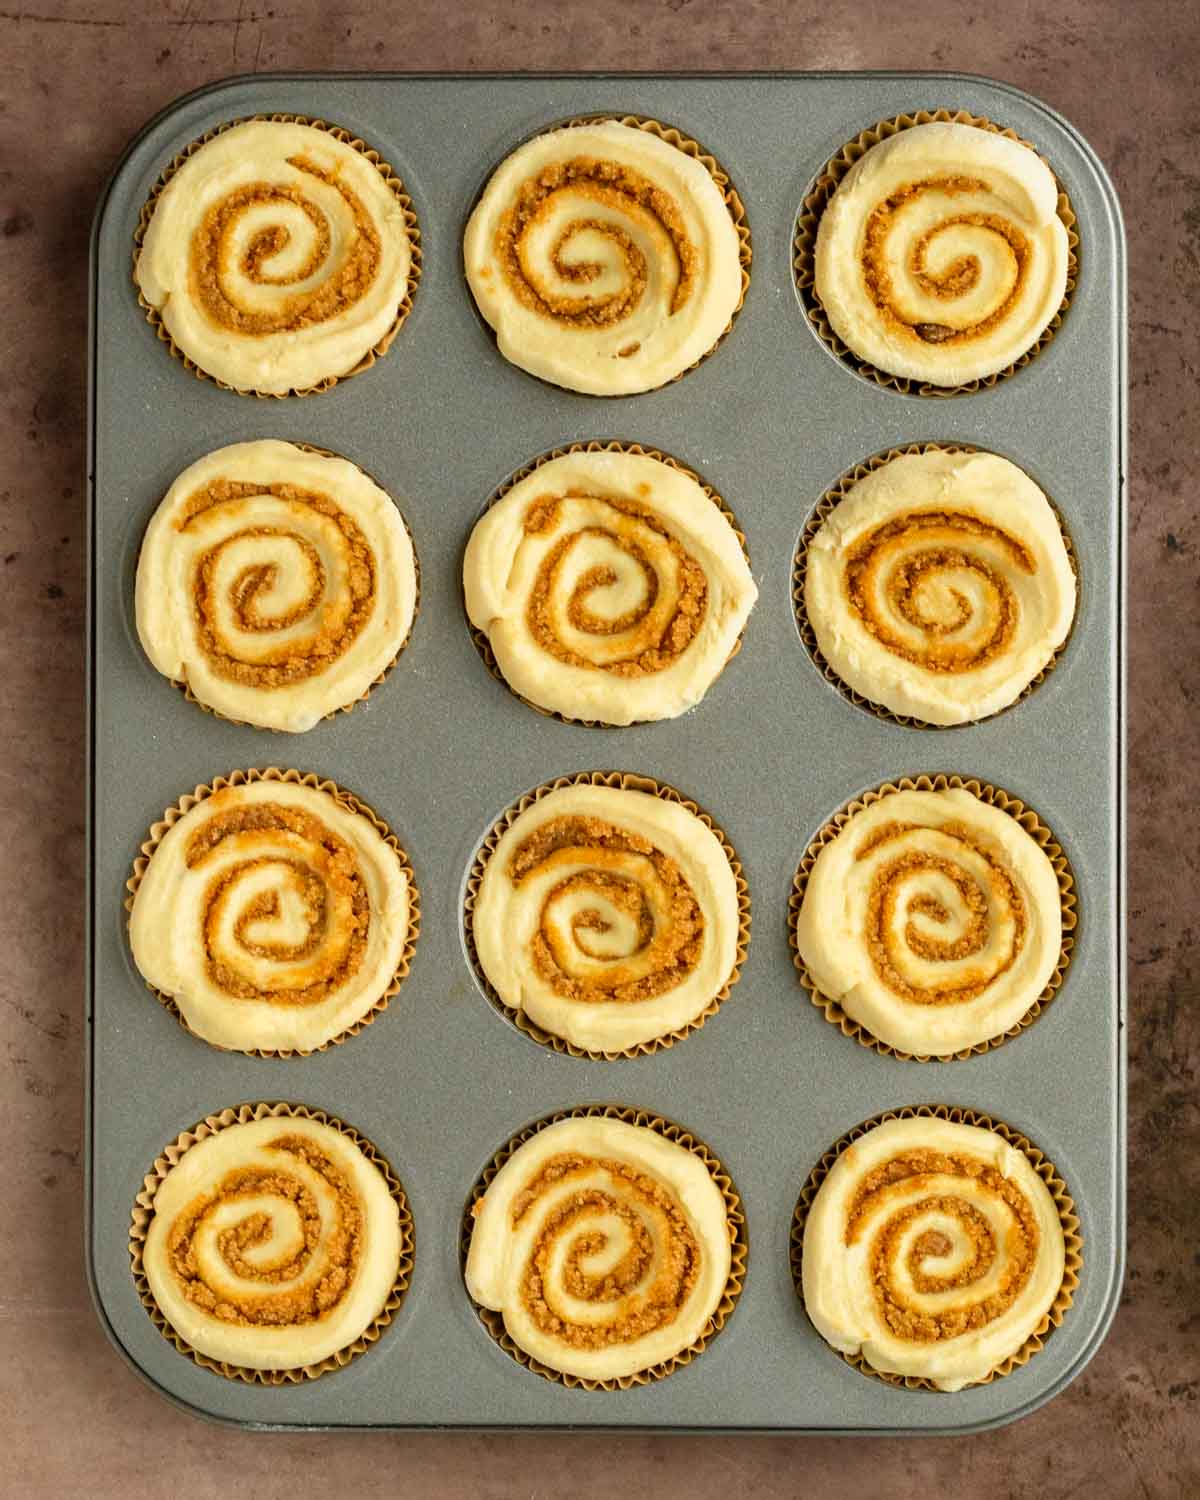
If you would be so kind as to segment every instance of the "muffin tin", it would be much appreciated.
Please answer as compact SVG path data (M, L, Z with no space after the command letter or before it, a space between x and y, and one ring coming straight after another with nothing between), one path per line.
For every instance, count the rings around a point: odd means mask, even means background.
M91 288L87 1252L98 1314L118 1349L165 1396L200 1415L257 1428L497 1427L880 1433L972 1431L999 1425L1037 1407L1075 1377L1102 1340L1119 1298L1124 1239L1123 668L1124 245L1115 195L1092 150L1059 115L1010 86L954 74L731 76L274 76L221 83L174 104L132 144L103 199L93 235ZM309 1058L263 1059L218 1053L187 1034L147 990L129 957L123 884L147 827L186 790L234 769L275 765L319 772L369 801L404 843L422 892L422 930L409 978L369 1032ZM1081 917L1071 966L1057 1002L1018 1039L972 1060L924 1064L876 1056L828 1026L795 979L786 924L792 876L814 833L856 792L922 771L977 776L1031 802L1063 845L1078 879ZM796 1200L815 1162L850 1127L887 1109L926 1102L984 1110L1028 1135L1062 1171L1081 1216L1086 1263L1073 1308L1039 1355L1008 1377L952 1395L899 1389L862 1377L821 1342L793 1291L787 1242ZM268 435L315 444L357 461L397 498L415 536L423 603L404 657L367 703L300 736L272 734L205 715L151 668L137 641L132 592L140 537L166 487L189 462L222 444ZM504 478L552 448L595 438L640 443L672 454L721 492L744 526L760 595L739 653L689 716L615 731L559 722L531 711L489 673L472 640L461 597L461 554L473 523ZM625 770L667 782L711 812L739 852L749 884L754 926L739 985L701 1031L652 1056L603 1063L558 1054L526 1038L484 998L463 946L464 884L482 837L509 804L547 779L589 770ZM462 1286L458 1240L464 1204L486 1162L515 1132L557 1110L591 1102L648 1108L693 1130L726 1162L746 1206L750 1252L745 1290L728 1324L703 1356L661 1382L619 1392L571 1390L521 1370L488 1336ZM425 257L412 313L385 359L324 395L264 402L200 382L154 338L130 280L131 239L147 194L172 156L221 121L266 112L298 112L349 127L396 167L416 205ZM1080 281L1061 331L1029 366L991 389L943 400L900 395L855 376L816 337L797 299L791 258L796 217L812 179L839 146L879 119L945 103L1012 126L1048 158L1079 216ZM1068 521L1082 578L1077 623L1061 661L1029 697L994 720L936 734L889 723L855 706L824 679L800 639L790 594L796 542L821 494L851 466L888 448L937 439L994 449L1030 472ZM555 389L506 364L474 308L462 274L461 230L496 163L529 135L573 116L634 113L672 123L718 156L745 203L755 251L749 292L731 336L684 379L645 396L600 400ZM416 1264L405 1304L375 1348L342 1371L299 1386L246 1388L196 1367L161 1337L138 1300L127 1249L130 1208L155 1155L181 1131L215 1110L280 1098L337 1114L378 1144L402 1180L415 1218Z

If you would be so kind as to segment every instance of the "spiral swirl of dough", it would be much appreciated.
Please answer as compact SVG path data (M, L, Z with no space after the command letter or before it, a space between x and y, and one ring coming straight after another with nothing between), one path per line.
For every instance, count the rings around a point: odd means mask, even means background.
M505 1005L519 1011L544 1030L588 1051L619 1051L667 1035L701 1016L731 979L737 960L740 913L736 878L722 844L709 827L683 805L644 791L577 783L544 794L516 816L488 854L469 921L481 969Z
M257 441L218 449L185 470L169 489L147 529L138 563L136 607L139 636L153 666L175 682L185 682L199 702L231 718L276 730L301 732L365 694L400 651L412 626L417 594L415 558L406 527L393 501L351 462L276 441Z
M142 1262L156 1304L178 1335L196 1351L231 1364L253 1369L291 1369L313 1364L353 1343L379 1315L396 1279L401 1245L399 1212L381 1172L346 1134L318 1121L300 1118L267 1118L232 1124L188 1148L157 1189Z
M575 1117L545 1127L511 1154L477 1204L466 1267L467 1290L480 1305L502 1312L506 1332L519 1347L553 1370L586 1378L615 1379L645 1370L687 1349L703 1333L727 1286L731 1263L731 1238L724 1198L703 1160L649 1127L598 1117Z
M1058 519L1040 489L1017 466L994 454L935 451L897 456L854 483L809 544L805 566L805 608L822 654L846 684L873 702L932 723L954 724L984 717L1012 703L1050 661L1069 633L1076 602L1075 578Z
M472 534L464 560L464 588L469 618L487 636L502 674L516 692L538 706L572 718L619 724L675 717L699 701L734 649L758 593L736 533L696 479L657 458L625 452L572 452L540 464L485 513Z
M798 952L816 988L882 1042L909 1054L947 1056L997 1037L1019 1021L1043 993L1062 952L1062 904L1057 877L1047 854L1013 817L961 787L935 791L903 790L888 794L851 815L838 834L821 848L808 879L795 933Z
M658 387L686 370L713 347L730 323L742 295L738 234L722 194L705 165L655 134L622 124L610 122L567 127L532 139L506 159L491 178L466 228L464 250L468 281L482 315L496 331L500 350L512 363L557 385L592 394L630 394Z
M841 181L820 220L815 253L815 290L834 331L856 355L888 373L947 388L1002 372L1033 346L1059 310L1066 290L1069 251L1067 231L1057 213L1058 189L1053 173L1031 148L989 130L961 123L931 123L904 129L869 149Z
M306 389L351 370L390 330L408 293L413 257L404 207L382 172L364 153L325 130L308 125L265 120L247 122L225 130L187 156L157 198L134 271L145 301L158 311L177 347L203 370L236 389L272 394Z
M410 931L412 891L407 869L368 818L323 789L300 783L259 780L224 788L197 803L171 826L153 851L134 898L129 932L134 959L150 986L173 999L189 1028L215 1045L238 1050L312 1050L365 1016L382 998L396 976Z
M994 1131L935 1118L898 1118L873 1127L844 1150L817 1191L804 1227L802 1275L805 1306L820 1334L840 1352L860 1354L875 1371L931 1379L942 1390L953 1391L984 1377L1019 1350L1041 1325L1063 1282L1065 1256L1063 1228L1053 1197L1025 1154Z

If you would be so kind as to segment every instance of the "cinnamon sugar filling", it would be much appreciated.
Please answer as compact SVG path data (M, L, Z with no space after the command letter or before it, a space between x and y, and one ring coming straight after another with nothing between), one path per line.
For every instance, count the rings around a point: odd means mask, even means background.
M982 338L1004 322L1023 295L1031 251L1030 242L1020 229L999 214L978 212L949 216L915 239L906 256L907 270L924 294L949 303L977 287L982 272L977 256L962 255L938 275L928 269L927 258L934 239L949 228L961 225L989 231L1006 245L1010 279L1005 294L991 312L976 322L959 327L949 323L911 321L899 308L888 262L888 240L896 226L897 214L928 191L952 197L991 190L986 180L963 176L931 177L899 188L871 212L865 227L862 260L863 280L883 322L893 331L929 344L959 344Z
M232 1168L215 1188L199 1197L177 1215L167 1235L167 1261L187 1300L213 1317L230 1324L268 1328L306 1325L317 1321L337 1306L352 1287L362 1252L362 1208L350 1182L329 1157L304 1136L284 1134L269 1142L265 1148L295 1158L321 1177L336 1202L333 1224L325 1228L323 1210L312 1190L283 1166L273 1172L258 1167ZM205 1280L195 1242L212 1217L228 1204L267 1196L290 1208L299 1220L303 1244L292 1253L270 1261L248 1254L269 1240L272 1230L270 1214L257 1209L215 1235L216 1249L231 1278L251 1281L262 1288L262 1292L245 1292L228 1285L210 1286Z
M512 1203L512 1225L514 1230L547 1190L555 1190L574 1178L587 1178L600 1169L613 1179L613 1187L581 1186L560 1202L544 1217L521 1282L521 1299L539 1330L573 1349L598 1349L633 1341L671 1323L685 1305L698 1280L702 1250L675 1198L652 1178L621 1161L564 1153L548 1160ZM600 1216L617 1218L628 1238L628 1248L601 1273L589 1273L584 1263L607 1249L608 1231L588 1227ZM564 1296L604 1311L596 1322L573 1322L561 1303ZM558 1247L565 1238L569 1246L557 1272Z
M191 294L214 324L244 336L260 337L297 330L339 318L366 295L375 280L382 255L381 239L364 204L338 174L326 172L305 156L288 157L288 164L335 190L342 199L354 230L348 246L336 244L325 213L296 186L258 182L234 189L210 208L193 235L190 250L189 279ZM303 264L282 275L272 275L269 264L289 243L290 231L281 224L257 232L238 257L234 248L237 226L245 213L262 205L296 208L312 225L313 245ZM235 282L239 275L254 285L279 287L299 286L326 266L332 256L337 258L324 279L313 288L281 296L278 308L272 312L239 304Z
M197 640L211 669L227 680L262 689L292 685L324 672L348 651L373 614L377 595L376 565L370 544L356 522L326 495L287 483L264 484L218 479L191 496L175 526L185 535L193 521L215 508L259 495L271 495L296 513L297 532L271 526L246 526L224 537L199 556L192 578L193 606ZM313 627L251 661L238 657L235 645L223 637L215 593L215 578L225 550L253 537L277 537L298 548L304 560L308 587L305 596L288 610L266 615L260 605L275 583L279 570L273 562L239 570L227 604L239 630L260 635L283 630L311 617ZM327 518L336 525L347 585L346 596L327 600L327 572L317 548L302 534L308 512Z
M555 237L548 257L553 274L582 288L602 275L603 268L594 262L568 260L565 253L575 235L586 231L602 235L617 255L623 272L620 289L597 297L573 290L566 296L549 287L540 275L530 237L553 221L556 195L563 191L620 215L626 222L651 234L665 234L672 246L674 265L665 269L674 280L669 312L678 312L690 298L699 267L700 253L689 238L682 214L670 195L632 167L584 155L549 165L520 185L511 207L501 217L495 236L496 254L512 292L524 306L566 327L593 328L614 325L632 313L647 287L649 272L644 254L629 231L600 216L576 217Z
M644 838L596 817L566 816L548 821L520 842L509 861L508 872L514 886L561 866L565 873L547 892L529 954L536 972L559 996L584 1002L637 1003L676 988L700 962L706 922L693 890L676 862ZM627 915L636 934L630 952L614 957L591 940L591 934L606 935L613 925L599 908L576 908L565 925L553 912L557 903L575 908L581 894ZM606 962L598 974L582 962L602 955Z
M370 898L353 850L317 817L301 809L270 803L253 803L213 814L191 835L185 856L189 869L199 868L228 839L242 840L247 833L287 834L301 847L291 854L274 849L255 855L253 838L247 842L247 855L211 879L205 891L202 912L202 934L209 980L230 997L295 1006L319 1005L343 988L360 968L366 951L370 922ZM280 916L285 892L292 913L301 915L305 934L299 942L285 943L250 938L251 925ZM244 972L243 964L252 959L288 965L288 984L275 987L261 984ZM272 889L245 900L239 896L242 883L267 868L275 878ZM235 947L231 952L221 935L231 912Z
M1032 575L1038 570L1028 547L1000 528L964 511L911 512L873 529L848 549L843 575L847 602L867 632L893 654L928 670L948 673L978 670L1009 650L1019 625L1019 602L1006 574L971 546L974 538L1002 549L1013 569ZM960 588L944 584L939 601L940 610L930 607L929 595L944 575L967 572L983 587L983 603L978 612ZM919 649L890 626L875 606L879 600L925 637ZM967 640L947 640L973 624Z
M981 1329L1000 1316L1017 1300L1032 1274L1041 1243L1035 1214L1021 1189L994 1168L975 1157L916 1149L889 1159L865 1176L849 1206L843 1241L852 1246L875 1215L887 1214L872 1243L870 1262L871 1287L885 1323L894 1336L918 1343L936 1342ZM903 1241L916 1221L931 1213L954 1219L956 1232L970 1252L958 1269L945 1275L924 1268L925 1258L947 1255L954 1247L946 1233L932 1228L915 1236L904 1262L915 1292L935 1296L962 1289L965 1300L933 1311L916 1306L892 1280ZM956 1176L970 1181L1007 1206L1011 1222L1000 1245L984 1215L966 1198L934 1193L913 1202L907 1198L934 1177ZM975 1301L970 1300L970 1290L992 1272L999 1255L1004 1258L994 1289Z

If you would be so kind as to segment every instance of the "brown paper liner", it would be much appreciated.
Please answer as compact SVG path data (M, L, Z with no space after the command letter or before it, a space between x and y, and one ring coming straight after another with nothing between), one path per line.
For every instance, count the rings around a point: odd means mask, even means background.
M180 152L168 164L156 182L142 208L134 234L132 268L135 272L144 239L161 193L186 160L219 135L237 125L254 121L301 124L322 130L364 155L384 178L402 208L411 254L407 288L392 325L353 368L340 375L327 375L312 385L281 392L242 391L204 370L178 347L164 323L160 311L147 301L137 286L138 302L160 341L196 378L214 383L221 389L260 399L280 399L321 393L366 370L387 352L412 308L413 298L421 276L421 234L413 204L394 168L372 148L348 130L323 120L292 113L261 113L232 119L204 133Z
M636 443L594 440L557 447L526 464L508 479L493 493L484 509L484 514L498 503L518 484L550 461L575 453L621 453L658 460L698 483L734 531L749 567L750 557L745 535L735 515L719 493L694 471L668 453ZM489 672L496 680L508 688L518 700L541 715L563 723L607 730L626 728L634 725L617 725L608 722L570 717L532 702L514 689L500 670L486 632L471 624L467 618L471 637ZM741 650L745 631L744 626L727 657L722 672ZM633 724L659 721L635 720Z
M652 1111L620 1105L588 1105L559 1111L534 1122L512 1137L492 1158L476 1182L464 1209L460 1231L460 1267L464 1279L476 1208L496 1175L516 1150L546 1127L568 1118L607 1118L649 1128L701 1159L722 1193L727 1208L731 1253L731 1269L721 1301L699 1337L693 1343L666 1360L628 1376L600 1380L564 1373L547 1367L516 1344L505 1330L502 1313L471 1302L488 1335L517 1363L545 1379L572 1389L617 1391L627 1390L661 1380L695 1360L726 1324L741 1293L745 1278L749 1249L745 1215L739 1195L725 1166L703 1141L683 1127Z
M559 777L524 795L503 814L487 833L468 874L463 912L463 934L468 957L476 978L492 1006L531 1040L572 1057L597 1061L612 1061L649 1055L669 1048L701 1028L721 1005L739 979L749 943L751 920L751 899L741 863L727 835L708 813L669 785L632 773L594 771ZM727 979L702 1012L685 1025L627 1049L615 1051L588 1051L538 1026L521 1011L506 1004L489 981L479 960L473 933L473 915L484 871L502 836L523 812L552 791L576 784L642 791L678 804L697 817L717 836L733 873L738 891L738 933L734 965Z
M982 1055L1026 1031L1051 1004L1063 983L1074 947L1078 918L1076 886L1071 864L1053 834L1032 809L1003 789L977 780L939 773L887 782L851 800L823 826L808 846L794 877L788 912L788 934L795 967L813 1005L846 1036L882 1056L904 1061L945 1063ZM1013 1026L1003 1033L951 1054L939 1056L906 1053L875 1037L862 1024L849 1018L838 1002L822 993L807 970L797 943L797 923L810 875L820 851L840 833L852 816L895 791L940 791L949 788L963 788L986 803L1009 814L1046 853L1057 877L1061 902L1062 944L1056 966L1043 992Z
M419 556L407 518L397 504L396 509L408 535L412 549L415 579L415 595L413 613L408 632L391 660L358 698L331 710L322 716L321 723L352 712L357 705L366 702L374 690L387 680L410 643L420 610L421 598L421 574ZM234 718L199 700L186 680L170 679L172 685L180 691L188 702L215 718L240 726L276 733L281 732L246 720ZM332 450L303 442L291 444L302 451L351 463L387 493L386 488L352 460Z
M810 324L826 347L851 369L883 387L905 394L940 397L968 394L992 386L1027 366L1054 338L1069 307L1077 283L1079 264L1079 237L1075 227L1077 220L1067 195L1059 188L1057 211L1068 235L1068 267L1063 301L1047 328L1019 358L1000 372L955 386L939 386L887 373L852 352L833 330L815 291L815 246L819 221L834 192L851 168L871 147L914 125L949 122L968 124L1015 140L1037 152L1038 148L1011 129L966 111L941 108L902 114L876 123L843 146L822 168L806 194L798 216L793 243L793 266L798 294Z
M322 1052L360 1034L384 1012L409 972L422 924L420 893L408 855L391 829L368 804L328 779L293 769L272 768L235 770L185 794L151 826L126 882L125 911L132 913L134 901L148 865L166 833L186 813L222 789L266 780L307 786L329 794L348 809L365 817L393 850L408 879L410 910L408 931L400 962L386 989L366 1013L336 1035L312 1049L228 1049L199 1036L189 1026L175 1000L146 981L147 988L186 1031L215 1050L256 1057L290 1059Z
M371 1347L398 1312L410 1284L415 1255L413 1220L402 1184L386 1158L370 1140L337 1117L324 1111L286 1102L265 1102L226 1109L208 1116L165 1147L146 1176L132 1208L129 1241L131 1269L139 1299L162 1336L197 1365L223 1377L251 1384L278 1386L301 1383L342 1368ZM267 1118L308 1118L336 1129L353 1142L382 1174L399 1211L401 1247L395 1282L383 1308L357 1340L315 1364L285 1369L257 1369L219 1361L194 1349L169 1323L156 1303L142 1262L158 1188L190 1147L234 1124Z
M1040 671L1011 702L989 715L952 724L934 724L910 715L897 713L859 693L843 680L821 652L807 613L805 594L808 551L814 539L839 504L863 478L899 457L938 452L969 454L988 451L969 444L935 442L912 443L901 448L892 448L867 459L842 475L822 496L801 533L793 563L792 592L795 616L802 641L819 672L847 701L883 720L914 729L939 731L969 727L1006 712L1025 700L1050 674L1068 647L1074 632L1074 618L1066 637ZM1078 563L1071 536L1058 508L1048 501L1056 516L1070 565L1078 581Z
M1024 1344L981 1379L964 1388L986 1385L1020 1367L1041 1350L1050 1331L1059 1327L1073 1300L1083 1262L1083 1241L1073 1199L1056 1168L1029 1139L1002 1121L970 1109L937 1105L918 1105L886 1111L850 1129L821 1158L808 1177L795 1208L790 1233L790 1262L795 1292L803 1305L802 1265L804 1228L814 1197L841 1153L869 1130L892 1119L935 1118L992 1130L1024 1155L1049 1189L1058 1210L1065 1240L1065 1266L1063 1280L1053 1304ZM928 1377L906 1376L876 1370L859 1354L846 1354L825 1346L862 1374L904 1389L932 1391L943 1396L956 1394L940 1390Z
M536 133L531 139L554 130L610 122L641 130L653 135L698 161L704 166L720 190L738 237L741 286L739 298L728 323L713 345L688 367L653 389L662 389L681 379L709 358L729 336L743 306L749 285L753 255L750 229L743 202L728 173L715 157L694 140L673 127L655 119L638 116L603 113L574 117ZM625 393L574 392L600 400L628 399Z

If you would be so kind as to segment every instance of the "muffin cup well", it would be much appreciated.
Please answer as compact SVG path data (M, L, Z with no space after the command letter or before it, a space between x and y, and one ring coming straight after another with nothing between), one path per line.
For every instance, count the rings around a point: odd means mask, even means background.
M1083 1241L1073 1199L1054 1164L1024 1135L992 1116L969 1109L939 1105L920 1105L888 1110L853 1127L825 1152L806 1180L794 1211L790 1233L789 1256L796 1296L804 1303L802 1275L804 1227L815 1196L842 1152L871 1129L892 1119L932 1118L989 1129L1023 1153L1048 1188L1058 1210L1065 1240L1065 1264L1063 1280L1051 1307L1021 1347L972 1386L988 1384L1027 1363L1042 1348L1049 1333L1060 1326L1077 1288L1083 1261ZM862 1374L905 1389L933 1391L942 1396L956 1394L943 1391L926 1377L906 1376L876 1370L859 1354L843 1353L826 1347Z
M488 1335L517 1363L545 1379L576 1390L627 1390L665 1378L696 1359L726 1324L743 1289L749 1250L745 1215L740 1197L724 1164L699 1137L655 1112L628 1106L595 1104L559 1111L526 1126L496 1152L480 1175L465 1205L460 1232L460 1268L464 1277L474 1221L474 1210L499 1171L517 1150L546 1127L569 1118L606 1118L652 1129L671 1142L685 1148L701 1160L721 1192L726 1206L731 1249L731 1268L722 1298L702 1333L691 1345L664 1361L628 1376L599 1380L554 1371L520 1348L506 1333L502 1313L471 1302Z
M1018 142L1037 152L1037 148L1011 129L966 111L941 108L902 114L876 123L848 142L826 162L805 194L798 216L793 241L793 266L796 288L807 319L822 343L848 368L883 387L904 394L939 397L967 394L992 386L1026 367L1054 338L1071 303L1079 275L1079 237L1075 227L1077 221L1068 196L1059 188L1057 211L1068 235L1067 278L1063 301L1048 326L1026 352L1000 372L948 388L887 373L853 353L833 330L815 291L815 249L819 220L845 175L870 148L915 125L952 122L984 129Z
M1067 649L1074 632L1074 619L1067 635L1043 668L1031 679L1012 702L986 716L951 724L935 724L891 710L856 691L844 681L821 651L807 613L805 590L809 547L827 520L860 480L898 458L937 452L966 455L986 451L969 444L930 441L889 449L870 457L846 472L822 495L802 531L793 561L792 594L795 617L801 640L821 675L849 702L883 720L909 728L938 731L968 727L1009 711L1030 696L1048 677ZM1050 502L1058 521L1067 556L1078 583L1078 563L1071 536L1056 506Z
M491 1005L531 1040L573 1057L601 1062L646 1056L669 1048L701 1028L727 998L739 977L749 944L751 920L751 899L741 863L725 832L709 814L670 785L632 773L595 771L557 778L525 794L502 815L487 833L473 862L467 878L463 910L463 938L473 973ZM539 1027L519 1010L504 1003L488 979L479 960L473 933L473 915L484 871L502 836L521 814L549 793L576 784L643 792L679 804L702 821L717 837L733 872L738 894L738 932L734 965L730 974L702 1012L685 1025L626 1049L614 1051L588 1051Z
M175 1348L199 1366L225 1378L251 1384L276 1386L299 1384L344 1367L376 1342L401 1306L410 1283L415 1255L413 1221L403 1186L388 1161L367 1137L328 1112L286 1102L265 1102L226 1109L206 1117L166 1146L145 1176L132 1208L128 1247L132 1273L138 1296L157 1329ZM142 1261L158 1189L190 1147L231 1126L265 1118L306 1118L334 1128L351 1140L383 1175L399 1212L401 1246L395 1281L383 1308L364 1332L349 1345L313 1365L277 1370L252 1368L219 1361L194 1349L166 1320L152 1294Z
M412 308L413 298L421 276L421 235L413 203L395 169L377 152L350 131L320 119L287 112L244 116L227 121L203 134L174 156L157 180L141 210L134 235L131 273L135 273L145 236L161 193L186 161L208 143L235 126L255 121L305 125L325 132L361 153L381 174L402 208L411 257L407 288L392 324L372 348L349 370L339 375L330 375L309 386L278 392L241 390L208 373L180 349L166 327L159 310L148 302L137 286L137 300L161 343L197 378L242 395L264 400L320 394L368 369L387 352Z
M1078 903L1074 874L1065 853L1049 829L1031 808L1002 788L977 780L939 773L885 783L854 798L825 823L808 846L793 879L788 911L788 933L794 964L814 1006L846 1036L882 1056L906 1061L947 1063L985 1054L1028 1029L1051 1004L1063 983L1075 945L1078 920ZM910 1054L883 1042L847 1015L838 1002L820 992L806 968L797 943L797 922L812 869L821 850L836 838L852 816L896 791L941 791L950 788L964 789L986 803L1009 814L1045 852L1057 877L1061 903L1062 941L1057 964L1045 988L1017 1023L1001 1034L945 1056Z
M609 441L594 440L563 445L541 455L518 470L493 492L484 509L484 514L503 499L513 488L549 462L572 454L583 453L617 453L654 459L667 465L699 484L734 531L748 566L750 558L745 535L735 515L719 493L696 472L671 455L656 448L614 440ZM595 720L572 718L534 703L512 688L499 668L487 634L468 621L470 635L490 674L526 706L543 716L563 723L606 730L634 727ZM744 626L723 666L722 672L741 650L745 632ZM633 721L637 723L663 721Z
M408 879L410 910L408 931L400 962L386 989L368 1012L336 1035L312 1049L235 1049L242 1055L264 1058L294 1058L324 1051L360 1034L384 1012L409 972L420 931L421 915L420 894L408 855L390 828L369 805L328 779L294 769L273 768L238 770L197 786L169 808L151 826L126 882L125 911L131 914L135 898L153 854L168 831L185 813L223 789L264 781L303 785L325 792L355 812L365 816L396 855ZM147 988L184 1029L194 1036L175 1000L147 982ZM197 1040L220 1051L234 1051L197 1036Z

